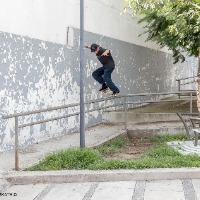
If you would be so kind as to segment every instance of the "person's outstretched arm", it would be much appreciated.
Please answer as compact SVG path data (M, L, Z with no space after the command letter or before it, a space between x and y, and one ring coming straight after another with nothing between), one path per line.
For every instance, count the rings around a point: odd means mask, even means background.
M91 49L91 46L86 44L83 46L86 48Z

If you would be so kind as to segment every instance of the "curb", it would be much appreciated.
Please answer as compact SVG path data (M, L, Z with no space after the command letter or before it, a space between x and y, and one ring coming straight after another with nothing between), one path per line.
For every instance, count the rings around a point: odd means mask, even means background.
M143 180L147 181L162 180L185 179L200 179L200 168L170 168L165 169L157 169L135 170L104 170L100 171L80 170L73 170L53 171L49 171L19 172L9 172L4 174L4 177L10 184L15 185L35 184L42 183L71 183L80 182L78 183L87 182L98 182L121 181L131 181L135 180L139 181Z

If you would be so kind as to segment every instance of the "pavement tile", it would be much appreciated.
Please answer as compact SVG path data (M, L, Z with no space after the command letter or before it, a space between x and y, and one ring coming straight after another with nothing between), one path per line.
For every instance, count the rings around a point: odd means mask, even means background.
M55 199L64 200L82 200L87 192L90 188L92 184L93 183L69 183L67 184L56 184L51 190L43 199L44 200L57 200Z
M96 189L95 193L94 194L91 199L92 200L131 200L133 195L134 190L136 182L134 181L120 181L118 182L108 182L100 183Z
M0 199L4 200L32 200L37 197L37 195L41 193L48 185L49 184L40 184L34 185L30 184L32 185L16 185L12 186L3 193L4 195L8 195L6 196L1 196Z
M185 197L183 192L165 191L146 191L144 196L144 200L185 200Z
M182 183L181 180L161 180L157 181L152 181L146 182L146 189L152 191L173 191L178 192L183 191Z
M200 200L200 179L193 179L192 181L193 185L197 198L197 200Z
M146 182L146 186L144 196L144 200L185 200L185 198L181 180L162 180L160 181L156 181Z

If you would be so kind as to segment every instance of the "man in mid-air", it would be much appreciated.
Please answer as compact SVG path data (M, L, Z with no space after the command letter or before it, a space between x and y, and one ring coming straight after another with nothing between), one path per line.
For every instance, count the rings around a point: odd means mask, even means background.
M101 62L102 66L94 71L92 74L93 78L102 85L102 86L99 91L105 91L109 88L112 92L112 95L115 96L120 92L118 88L116 87L111 78L111 74L113 71L115 67L115 63L111 54L110 50L105 49L96 44L92 44L91 46L87 45L85 45L85 48L91 49L91 52L95 52L96 55L99 61Z

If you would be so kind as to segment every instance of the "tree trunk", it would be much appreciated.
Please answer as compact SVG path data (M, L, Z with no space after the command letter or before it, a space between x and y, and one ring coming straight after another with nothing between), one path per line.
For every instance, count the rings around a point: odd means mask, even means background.
M198 63L198 70L197 77L196 86L197 100L197 106L199 115L200 117L200 46L199 48Z

